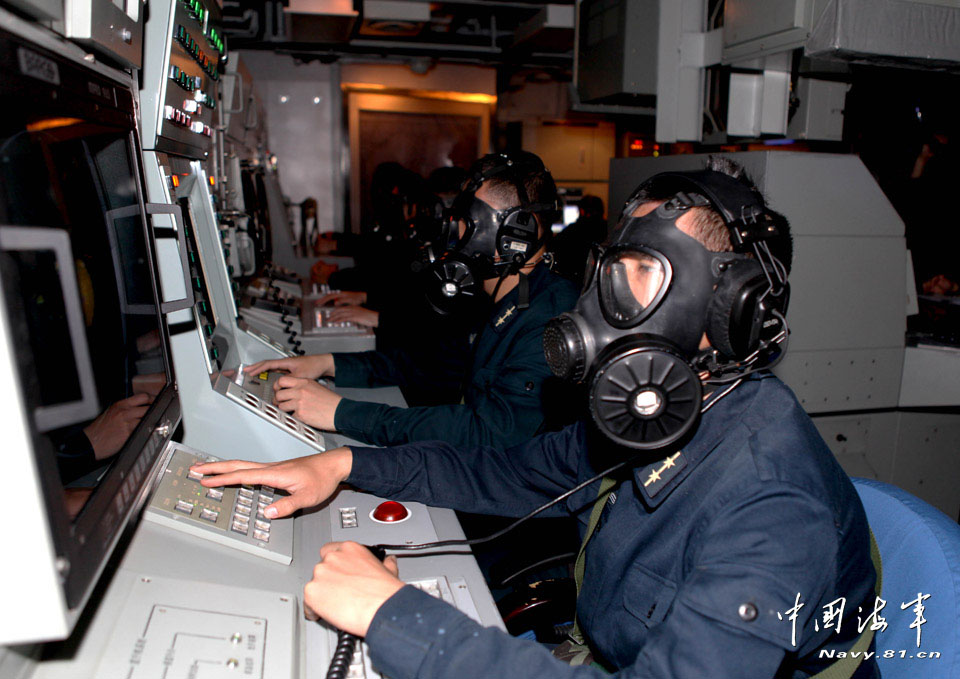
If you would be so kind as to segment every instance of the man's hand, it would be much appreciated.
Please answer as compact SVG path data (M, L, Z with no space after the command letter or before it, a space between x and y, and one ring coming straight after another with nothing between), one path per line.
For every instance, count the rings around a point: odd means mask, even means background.
M329 431L335 431L334 422L336 409L342 399L342 397L329 389L311 380L298 378L290 376L283 376L274 383L275 395L275 403L280 409L293 415L311 426Z
M304 603L305 615L312 620L321 618L341 630L362 637L366 636L371 621L383 603L405 585L397 576L398 572L396 557L388 556L382 563L365 547L354 542L331 542L320 548L321 562L314 567L312 580L304 586Z
M102 460L116 454L127 440L148 410L154 398L150 395L145 393L138 393L128 398L113 403L89 425L83 429L93 448L95 459Z
M956 294L960 288L957 283L941 273L925 281L922 285L922 290L924 294L939 295L945 295Z
M318 354L312 355L269 360L259 362L246 367L244 371L248 375L268 371L287 371L291 376L300 378L311 379L335 375L335 363L332 354Z
M333 304L335 306L358 306L367 302L367 293L360 291L338 291L330 293L324 295L317 300L316 305L321 306Z
M291 495L278 498L264 510L264 514L271 519L289 516L299 509L316 506L326 500L348 476L352 467L352 451L344 447L313 455L270 464L233 460L194 465L193 469L205 475L200 482L204 487L214 487L245 484L258 485L267 485L287 491Z
M343 306L331 310L326 316L327 320L331 322L351 322L357 325L361 326L374 328L378 327L379 319L379 312L375 311L359 306Z

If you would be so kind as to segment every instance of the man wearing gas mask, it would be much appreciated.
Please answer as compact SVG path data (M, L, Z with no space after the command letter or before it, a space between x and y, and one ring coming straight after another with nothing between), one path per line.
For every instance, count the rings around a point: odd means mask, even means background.
M444 233L422 266L426 296L437 312L464 318L476 327L467 374L448 375L447 365L462 366L450 356L438 355L426 366L400 351L326 354L266 361L250 366L246 371L285 370L291 374L277 380L276 405L311 425L377 445L393 445L422 440L441 440L460 446L490 445L504 448L532 438L544 422L540 388L550 373L542 349L543 330L548 320L573 306L577 296L574 284L551 272L543 261L544 236L559 205L554 180L536 155L522 152L511 154L489 154L475 163L444 227ZM314 380L331 376L338 387L402 386L415 381L421 391L432 382L445 385L453 378L464 384L462 403L408 408L344 399Z
M576 516L583 540L574 570L579 592L573 640L561 648L570 668L542 647L478 625L459 612L396 579L393 556L383 564L355 543L328 543L305 593L305 607L334 625L365 637L375 666L394 679L445 677L601 677L604 671L652 679L812 678L836 662L833 678L878 678L874 657L858 653L837 661L832 652L871 651L874 626L853 623L874 613L876 577L867 522L856 492L791 392L767 370L785 350L788 248L787 221L769 210L753 188L729 174L739 170L719 161L711 170L656 175L633 194L608 244L599 251L576 309L557 318L546 331L545 350L556 373L585 384L589 420L507 450L461 450L443 443L424 443L383 450L344 448L274 465L228 462L203 466L204 484L263 483L295 491L268 510L280 516L324 500L342 480L382 496L474 511L524 516L546 504L545 516ZM846 617L828 623L824 613L844 601Z

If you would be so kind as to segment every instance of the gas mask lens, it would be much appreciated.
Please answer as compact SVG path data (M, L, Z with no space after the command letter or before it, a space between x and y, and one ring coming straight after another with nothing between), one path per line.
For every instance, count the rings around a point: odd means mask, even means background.
M606 317L616 327L626 327L638 323L648 312L652 310L663 296L669 282L669 264L654 253L633 249L608 252L601 259L599 271L599 291L602 308Z

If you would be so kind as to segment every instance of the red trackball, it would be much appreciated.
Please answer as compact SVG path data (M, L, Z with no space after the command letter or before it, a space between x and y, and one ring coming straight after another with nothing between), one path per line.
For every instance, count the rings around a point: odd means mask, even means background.
M375 520L386 522L396 522L404 519L410 514L405 506L398 502L394 501L386 501L377 506L372 515Z

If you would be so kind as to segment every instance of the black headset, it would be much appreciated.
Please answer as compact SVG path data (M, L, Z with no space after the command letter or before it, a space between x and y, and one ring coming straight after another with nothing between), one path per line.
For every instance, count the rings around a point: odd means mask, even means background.
M502 260L521 265L542 245L543 237L538 235L538 212L545 215L544 221L549 221L546 217L557 213L561 208L558 197L549 203L531 203L524 182L524 177L532 174L549 172L539 157L531 153L521 152L495 154L499 161L484 171L473 173L461 193L475 193L487 181L495 177L505 177L513 183L520 204L502 211L494 241L496 252ZM544 224L545 231L550 224Z

